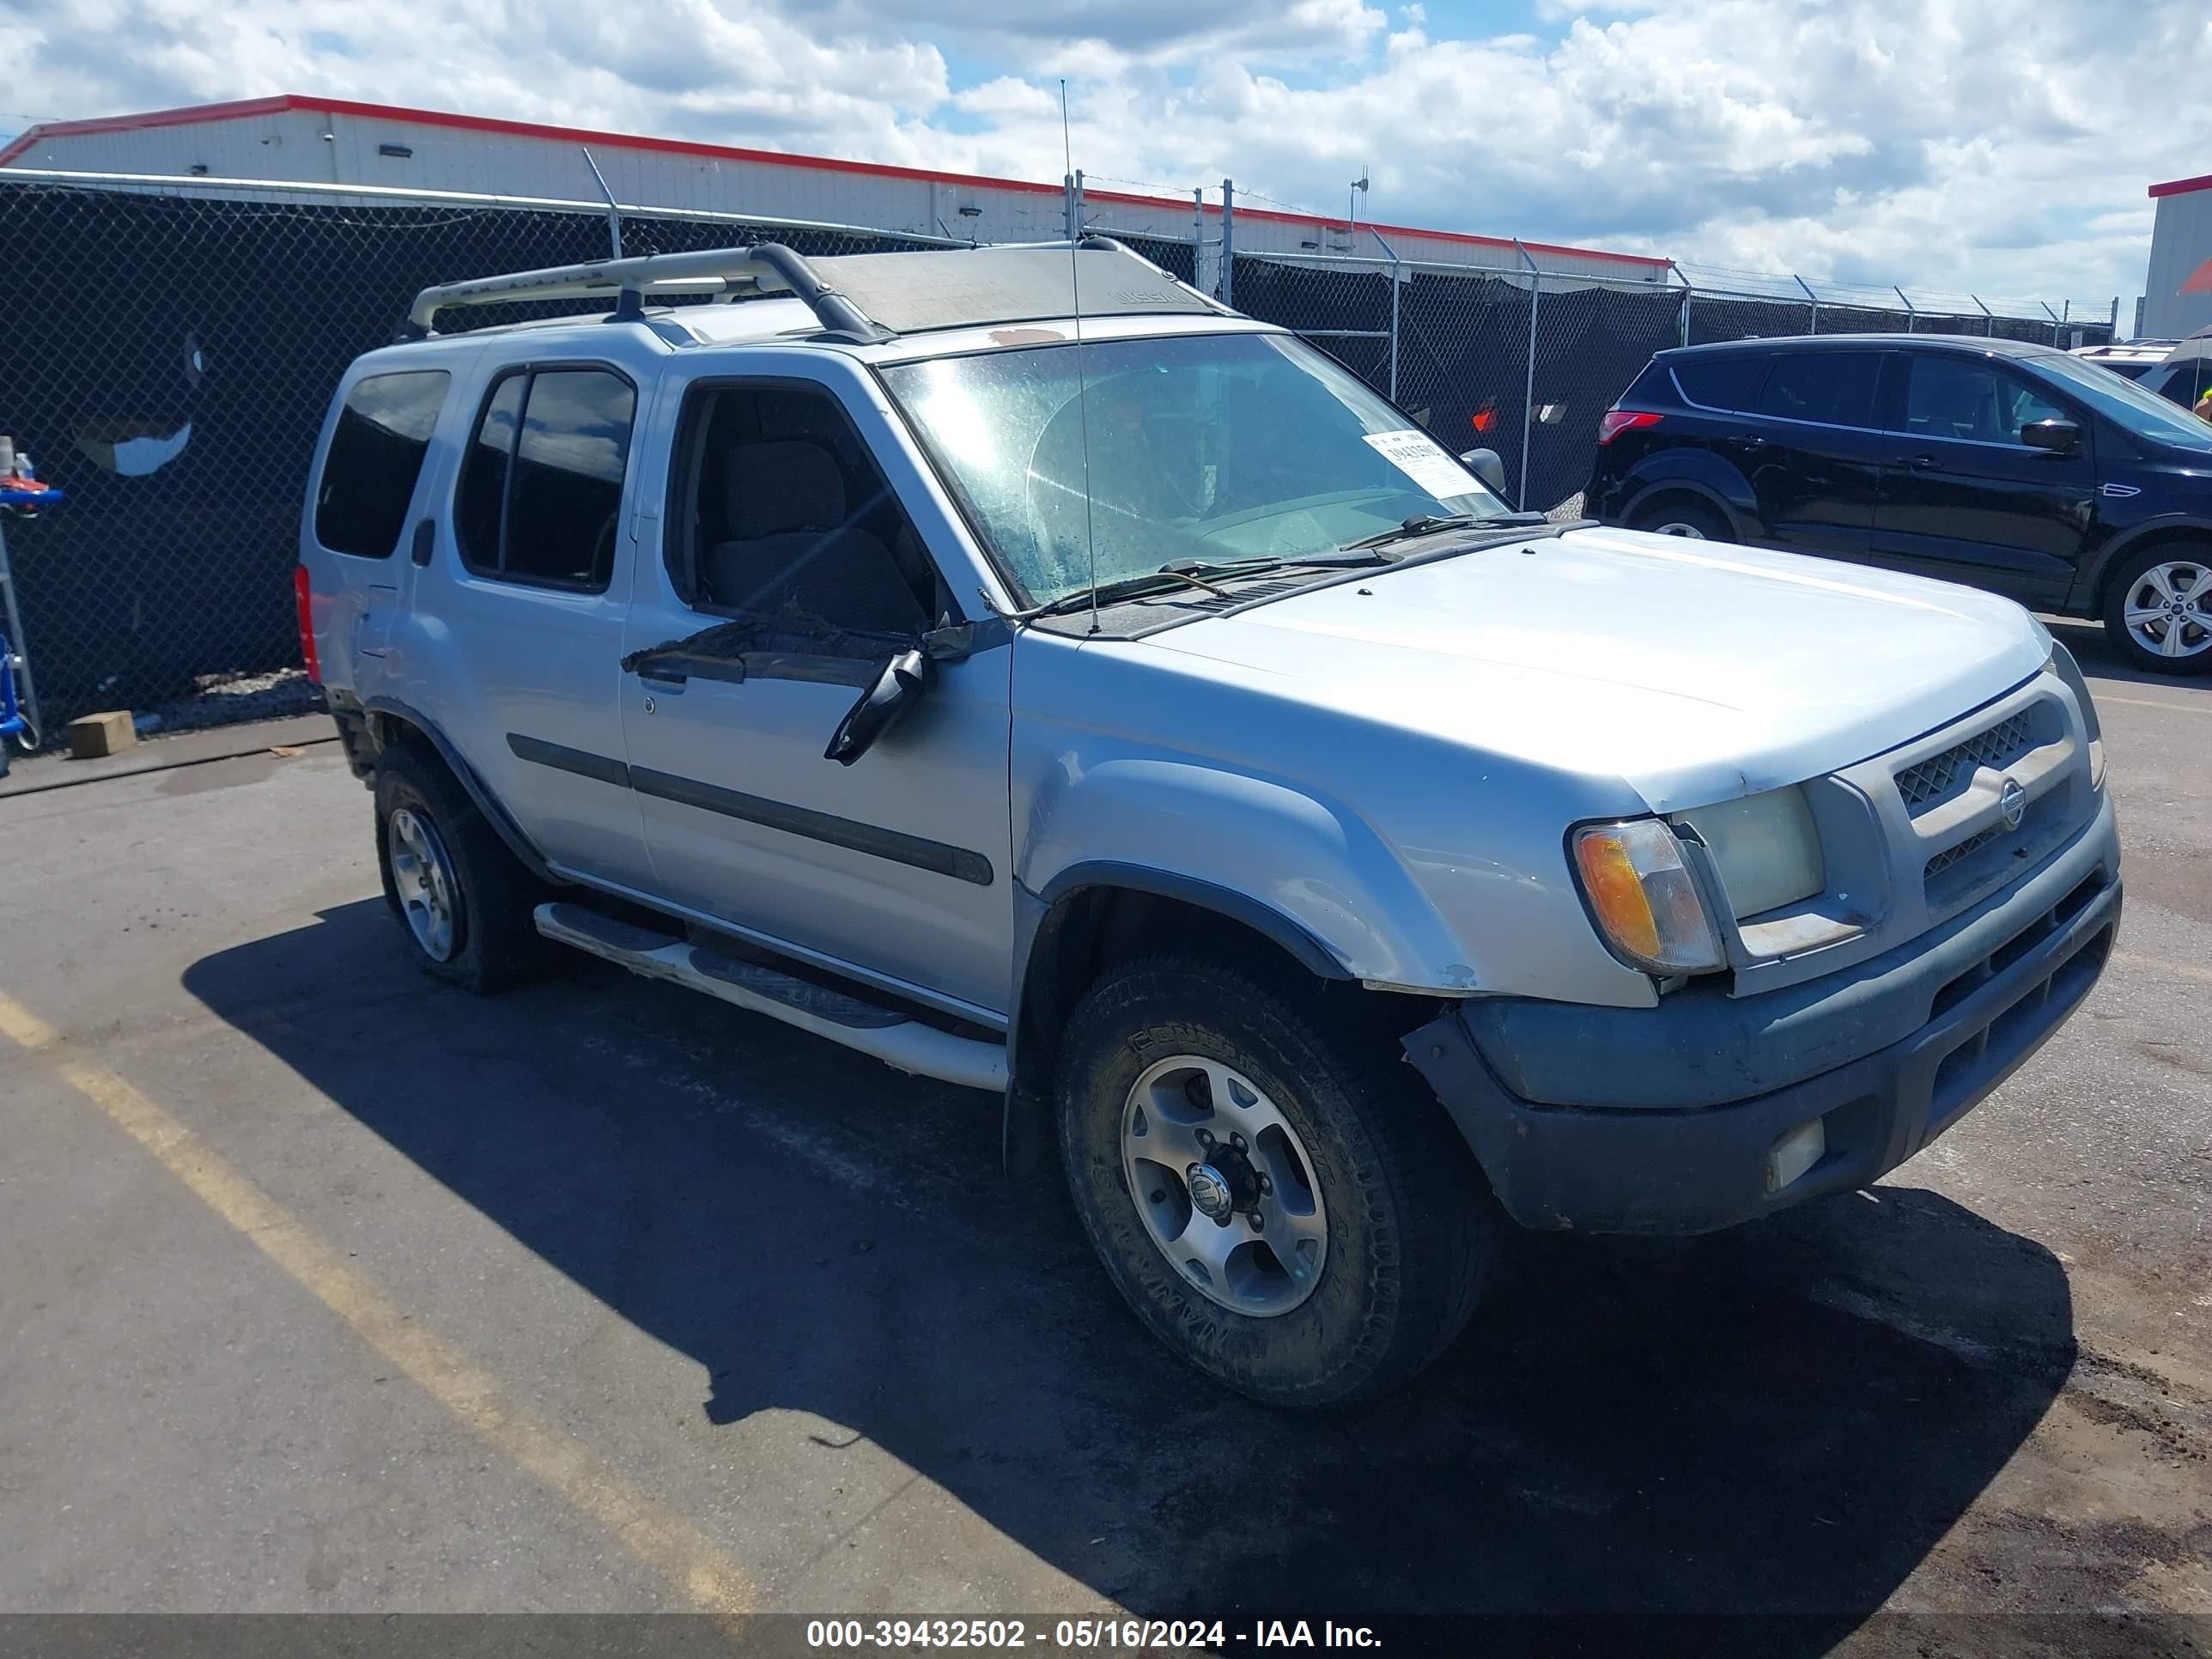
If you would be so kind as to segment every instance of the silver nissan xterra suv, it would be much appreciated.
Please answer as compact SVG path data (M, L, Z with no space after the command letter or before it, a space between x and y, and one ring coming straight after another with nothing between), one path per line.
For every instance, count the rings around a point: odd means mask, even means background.
M775 244L532 272L426 290L404 339L348 369L324 425L301 523L301 629L354 768L371 786L385 893L429 972L479 990L514 981L569 945L933 1077L1001 1094L1009 1165L1059 1158L1086 1233L1139 1318L1189 1363L1261 1401L1318 1408L1375 1395L1437 1356L1481 1300L1504 1227L1695 1233L1869 1182L1920 1150L2018 1067L2088 994L2113 944L2122 891L2095 708L2069 654L2013 602L1899 574L1508 513L1486 451L1456 458L1327 356L1205 298L1115 243L804 258ZM437 333L451 307L595 296L606 312Z

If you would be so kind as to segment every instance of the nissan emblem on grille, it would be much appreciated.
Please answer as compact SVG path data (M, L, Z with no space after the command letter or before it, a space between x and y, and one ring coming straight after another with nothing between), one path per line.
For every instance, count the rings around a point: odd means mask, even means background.
M2026 790L2015 781L2008 777L2003 781L1999 798L2000 809L2008 830L2017 830L2023 821L2027 799Z

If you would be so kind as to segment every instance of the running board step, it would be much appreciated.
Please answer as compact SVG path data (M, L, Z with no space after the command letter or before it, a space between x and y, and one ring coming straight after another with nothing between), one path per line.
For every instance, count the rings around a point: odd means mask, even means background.
M902 1072L997 1092L1007 1085L1007 1056L1004 1044L955 1036L889 1008L648 928L608 918L576 903L556 902L538 905L533 915L538 933L620 965L644 976L667 981L866 1053Z

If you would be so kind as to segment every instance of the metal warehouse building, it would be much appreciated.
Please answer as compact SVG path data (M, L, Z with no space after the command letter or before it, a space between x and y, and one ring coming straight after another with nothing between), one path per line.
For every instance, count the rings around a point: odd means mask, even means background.
M2148 194L2157 202L2154 234L2138 333L2151 337L2180 337L2212 324L2212 174L2152 185Z
M998 179L289 94L263 99L33 126L0 152L0 167L166 179L195 176L344 187L395 187L576 204L602 200L582 151L587 146L616 198L625 207L740 214L994 242L1052 239L1066 233L1064 184ZM1350 227L1345 220L1237 205L1233 242L1239 253L1374 252L1373 229L1406 261L1513 268L1522 262L1511 239L1387 225ZM1195 202L1085 189L1085 216L1092 227L1191 240L1199 223ZM1526 250L1550 272L1658 282L1668 271L1665 259L1531 243ZM1214 189L1204 210L1205 240L1220 237L1220 192Z

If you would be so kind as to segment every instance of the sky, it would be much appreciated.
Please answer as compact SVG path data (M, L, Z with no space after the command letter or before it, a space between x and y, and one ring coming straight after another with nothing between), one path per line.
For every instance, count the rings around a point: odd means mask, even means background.
M290 91L1054 181L1062 173L1058 82L1068 81L1073 155L1090 177L1187 190L1234 177L1242 193L1339 216L1353 177L1370 179L1363 218L1659 254L1711 265L2001 296L2121 301L2124 328L2148 262L2154 181L2212 173L2212 8L2197 0L1447 0L1387 5L1335 0L659 0L646 8L569 0L0 0L14 63L0 127Z

